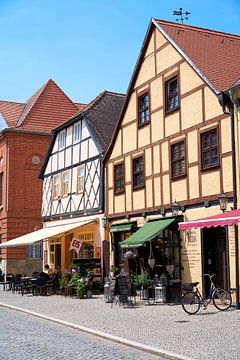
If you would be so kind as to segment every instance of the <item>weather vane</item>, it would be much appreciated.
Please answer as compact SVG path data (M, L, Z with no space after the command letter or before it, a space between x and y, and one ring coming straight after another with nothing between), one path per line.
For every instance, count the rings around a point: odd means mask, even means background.
M190 15L190 12L187 11L185 12L182 11L182 8L181 8L177 11L173 11L173 15L180 16L180 18L176 18L176 21L181 21L183 25L183 23L184 20L188 20L188 15ZM187 17L182 17L185 16Z

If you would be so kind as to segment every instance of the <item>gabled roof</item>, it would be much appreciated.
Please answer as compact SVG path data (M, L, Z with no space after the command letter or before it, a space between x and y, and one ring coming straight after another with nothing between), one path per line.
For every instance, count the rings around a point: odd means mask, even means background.
M203 76L207 78L214 87L216 92L220 92L225 90L240 76L240 36L197 27L164 21L155 19L153 21L162 34L181 52L184 57L189 59L197 68Z
M64 129L70 126L81 119L85 120L98 146L105 152L109 145L111 141L113 133L115 128L125 99L125 95L117 93L107 91L103 91L93 100L81 110L53 131L53 135L46 157L45 155L44 163L40 172L39 176L41 179L44 175L45 170L54 145L58 133Z
M104 156L105 162L110 155L112 147L113 147L132 92L143 60L145 52L154 29L157 28L162 34L193 68L199 75L212 89L217 95L227 89L232 84L239 79L240 71L240 36L192 26L155 19L151 19L130 81L122 110L110 144Z
M60 124L79 110L79 105L74 104L58 86L54 81L50 79L27 100L26 103L17 103L4 101L0 101L0 111L9 127L10 128L15 128L23 130L29 130L45 132L50 132L52 129Z

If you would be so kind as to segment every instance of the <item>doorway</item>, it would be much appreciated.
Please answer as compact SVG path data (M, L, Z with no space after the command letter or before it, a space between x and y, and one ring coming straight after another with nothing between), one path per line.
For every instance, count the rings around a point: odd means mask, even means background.
M58 239L55 243L53 239L52 242L50 245L50 265L53 266L54 270L60 271L61 269L61 244Z
M209 228L203 229L202 237L203 245L203 273L213 273L217 275L213 279L216 286L226 289L228 289L228 269L227 248L226 244L227 238L226 234L227 234L225 227L217 227L215 228ZM203 278L203 286L207 295L209 291L210 283L207 278Z

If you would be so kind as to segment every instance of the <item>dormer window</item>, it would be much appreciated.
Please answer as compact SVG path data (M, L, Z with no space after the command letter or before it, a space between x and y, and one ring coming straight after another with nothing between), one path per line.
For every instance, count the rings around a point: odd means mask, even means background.
M66 130L64 130L60 132L59 135L59 149L64 148L66 145Z

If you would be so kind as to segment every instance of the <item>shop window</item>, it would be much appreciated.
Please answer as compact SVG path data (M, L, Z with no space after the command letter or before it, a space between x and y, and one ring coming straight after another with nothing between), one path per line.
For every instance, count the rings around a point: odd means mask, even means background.
M140 126L144 125L150 121L149 103L149 94L147 93L145 93L138 98L138 125Z
M82 193L84 191L85 181L85 165L80 166L77 170L77 193Z
M54 177L53 175L52 182L53 182L52 195L53 199L59 198L57 197L60 196L60 186L59 175L55 175Z
M114 188L115 194L119 194L124 192L125 189L124 184L124 164L122 163L114 166Z
M69 191L69 172L64 172L62 175L62 196L67 196Z
M136 189L144 187L145 183L144 174L144 160L142 156L134 159L133 160L133 189Z
M173 78L165 83L165 97L166 105L165 103L166 109L166 113L171 112L179 108L179 89L178 80L177 76Z
M42 259L43 255L43 248L42 243L38 244L30 245L27 247L27 258L30 259Z
M202 169L208 169L219 165L219 157L218 140L218 136L217 129L213 129L213 130L206 132L202 133L201 136L201 159Z
M175 178L183 176L186 174L186 170L185 151L185 145L184 141L171 145L171 152L172 172L172 178Z

